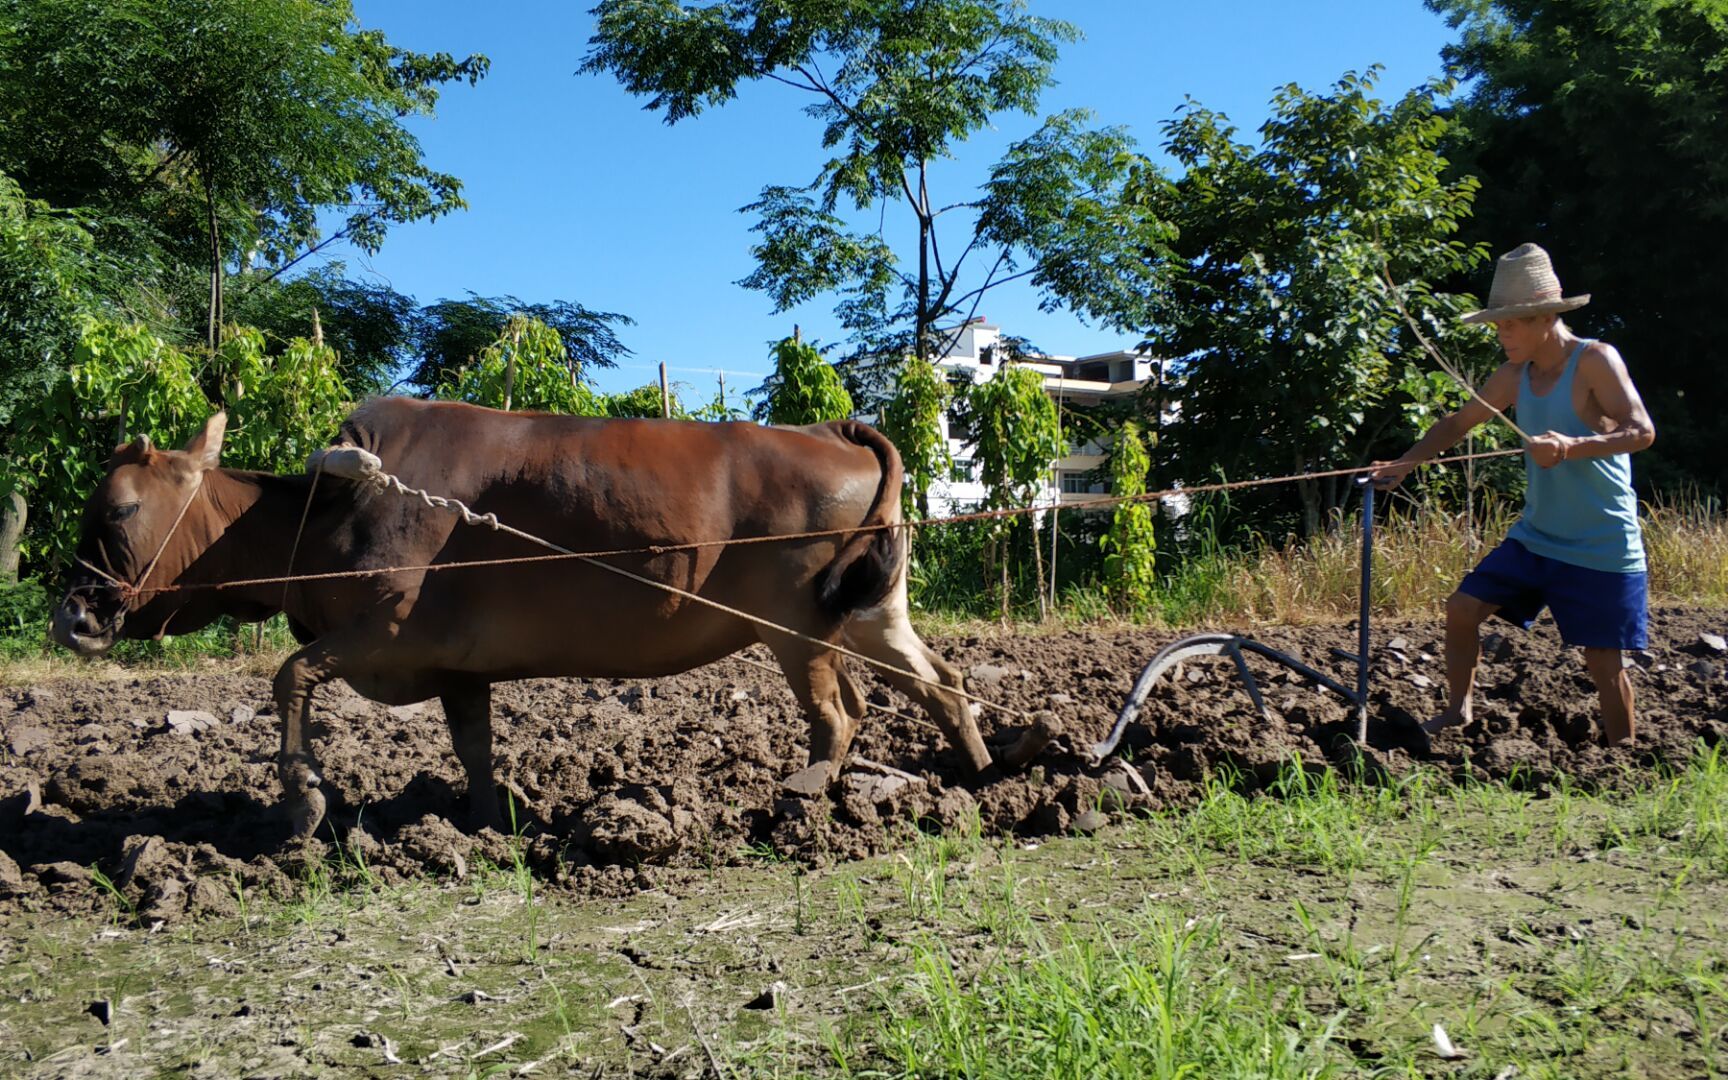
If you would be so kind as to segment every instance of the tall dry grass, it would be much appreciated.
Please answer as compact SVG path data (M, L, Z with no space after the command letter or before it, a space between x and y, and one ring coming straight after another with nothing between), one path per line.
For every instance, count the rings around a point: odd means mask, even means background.
M1361 536L1353 518L1334 531L1280 545L1262 543L1247 551L1228 551L1209 544L1167 571L1155 620L1173 628L1227 622L1310 624L1352 619L1358 612ZM1395 509L1376 525L1372 605L1376 616L1436 616L1461 578L1503 537L1517 517L1510 507L1491 507L1473 531L1466 517L1419 506ZM1645 505L1643 523L1652 601L1728 605L1728 519L1715 507L1698 499Z

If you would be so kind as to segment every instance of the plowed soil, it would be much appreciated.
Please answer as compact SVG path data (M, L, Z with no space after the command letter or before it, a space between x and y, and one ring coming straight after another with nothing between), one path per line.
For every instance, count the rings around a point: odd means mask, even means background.
M1175 633L1114 629L961 637L932 643L967 673L974 694L1027 711L1054 710L1066 731L1027 772L976 785L904 700L864 676L873 701L902 715L871 713L853 749L859 764L825 795L796 797L781 782L805 763L808 730L780 676L733 660L661 681L530 681L495 689L496 773L516 812L519 838L465 832L463 783L437 703L386 709L336 683L319 691L312 730L334 809L323 833L383 877L468 874L480 858L503 864L521 850L544 881L591 893L624 893L765 848L817 864L880 852L906 823L969 828L974 815L986 833L1043 834L1093 828L1111 814L1181 804L1213 775L1250 789L1266 784L1294 757L1317 766L1344 754L1355 722L1347 702L1262 659L1251 658L1272 716L1260 719L1227 660L1193 661L1154 691L1115 759L1093 768L1083 751L1107 732L1141 668ZM71 680L0 692L0 912L86 909L104 902L94 863L148 922L233 910L237 886L290 891L292 868L273 761L279 737L268 679L202 672L102 682ZM1475 723L1428 743L1415 729L1442 704L1440 625L1429 621L1375 627L1369 766L1390 776L1421 766L1539 786L1561 773L1584 783L1611 783L1728 738L1728 660L1706 639L1728 628L1724 611L1670 608L1652 613L1652 649L1636 657L1641 726L1636 748L1605 750L1594 741L1595 695L1575 652L1562 647L1549 623L1529 634L1503 629L1487 638ZM1350 683L1354 668L1329 652L1355 648L1354 630L1342 627L1254 630L1254 636ZM980 720L989 741L1013 739L1020 722L986 710Z

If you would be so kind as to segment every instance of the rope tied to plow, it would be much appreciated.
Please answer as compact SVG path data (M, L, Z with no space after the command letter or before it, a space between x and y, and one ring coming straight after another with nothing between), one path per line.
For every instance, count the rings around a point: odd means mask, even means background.
M1078 504L1052 503L931 518L792 533L643 545L629 548L574 551L554 547L555 554L506 557L255 578L156 586L140 592L157 593L178 591L217 590L300 582L346 579L406 572L429 573L460 569L520 565L635 555L660 555L706 548L796 541L854 535L861 532L900 529L1010 517L1056 510L1095 512L1126 504L1262 487L1299 480L1361 475L1375 471L1379 466L1369 465L1292 475L1175 487L1129 496L1110 496ZM447 509L459 514L464 522L514 534L539 545L539 539L506 526L492 514L477 514L463 502L409 487L380 469L380 476L361 475L358 464L342 466L356 470L355 475L341 477L384 490L395 491L435 509ZM1522 454L1524 449L1513 448L1436 458L1418 464L1425 466L1443 466ZM358 450L352 447L335 447L319 454ZM337 476L337 468L326 458L324 470ZM308 468L316 468L320 455L314 455Z

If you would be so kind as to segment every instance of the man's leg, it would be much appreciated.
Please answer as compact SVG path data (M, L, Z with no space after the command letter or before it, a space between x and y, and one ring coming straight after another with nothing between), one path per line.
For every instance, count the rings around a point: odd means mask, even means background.
M1609 746L1631 744L1635 738L1634 693L1632 683L1624 666L1622 650L1615 648L1587 648L1582 649L1586 666L1599 694L1604 743Z
M1447 600L1446 611L1445 659L1447 669L1448 705L1440 715L1422 725L1430 735L1450 727L1467 724L1473 715L1471 699L1475 673L1480 654L1479 626L1498 610L1501 605L1491 604L1463 592L1456 592Z

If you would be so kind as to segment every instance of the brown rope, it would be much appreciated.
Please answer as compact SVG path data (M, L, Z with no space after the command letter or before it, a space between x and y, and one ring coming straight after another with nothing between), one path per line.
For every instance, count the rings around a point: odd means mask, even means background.
M184 518L192 503L203 489L204 474L201 470L197 475L198 479L192 491L182 505L177 515L154 555L137 582L129 591L136 595L144 594L149 579L166 548Z
M941 733L941 729L936 725L920 718L875 703L866 699L865 703L866 707L882 714L931 731ZM726 659L763 671L771 675L784 678L784 674L782 670L772 665L746 657L735 654Z
M558 554L509 557L245 579L222 582L168 585L137 591L154 593L231 588L365 577L410 572L430 573L454 569L523 565L581 559L596 559L640 554L657 555L713 547L851 536L862 532L1004 518L1056 509L1059 504L1040 504L1032 506L979 512L935 518L785 534L578 552L557 547ZM1114 496L1060 508L1088 512L1110 509L1122 504L1155 500L1180 495L1199 495L1261 487L1290 482L1371 473L1380 466L1370 465L1277 477L1170 488L1131 496ZM1420 463L1438 466L1525 453L1521 447L1459 455ZM497 523L494 515L471 515L478 522L538 543L538 539Z
M289 590L292 583L292 575L299 547L313 502L319 481L324 471L323 459L319 458L299 522L289 557L279 606L286 610ZM316 320L316 308L313 316Z
M1473 398L1510 427L1528 444L1532 438L1499 409L1484 398L1461 370L1450 363L1443 353L1423 334L1419 324L1403 302L1393 278L1385 254L1381 251L1381 271L1387 292L1420 345L1452 379L1456 382Z

